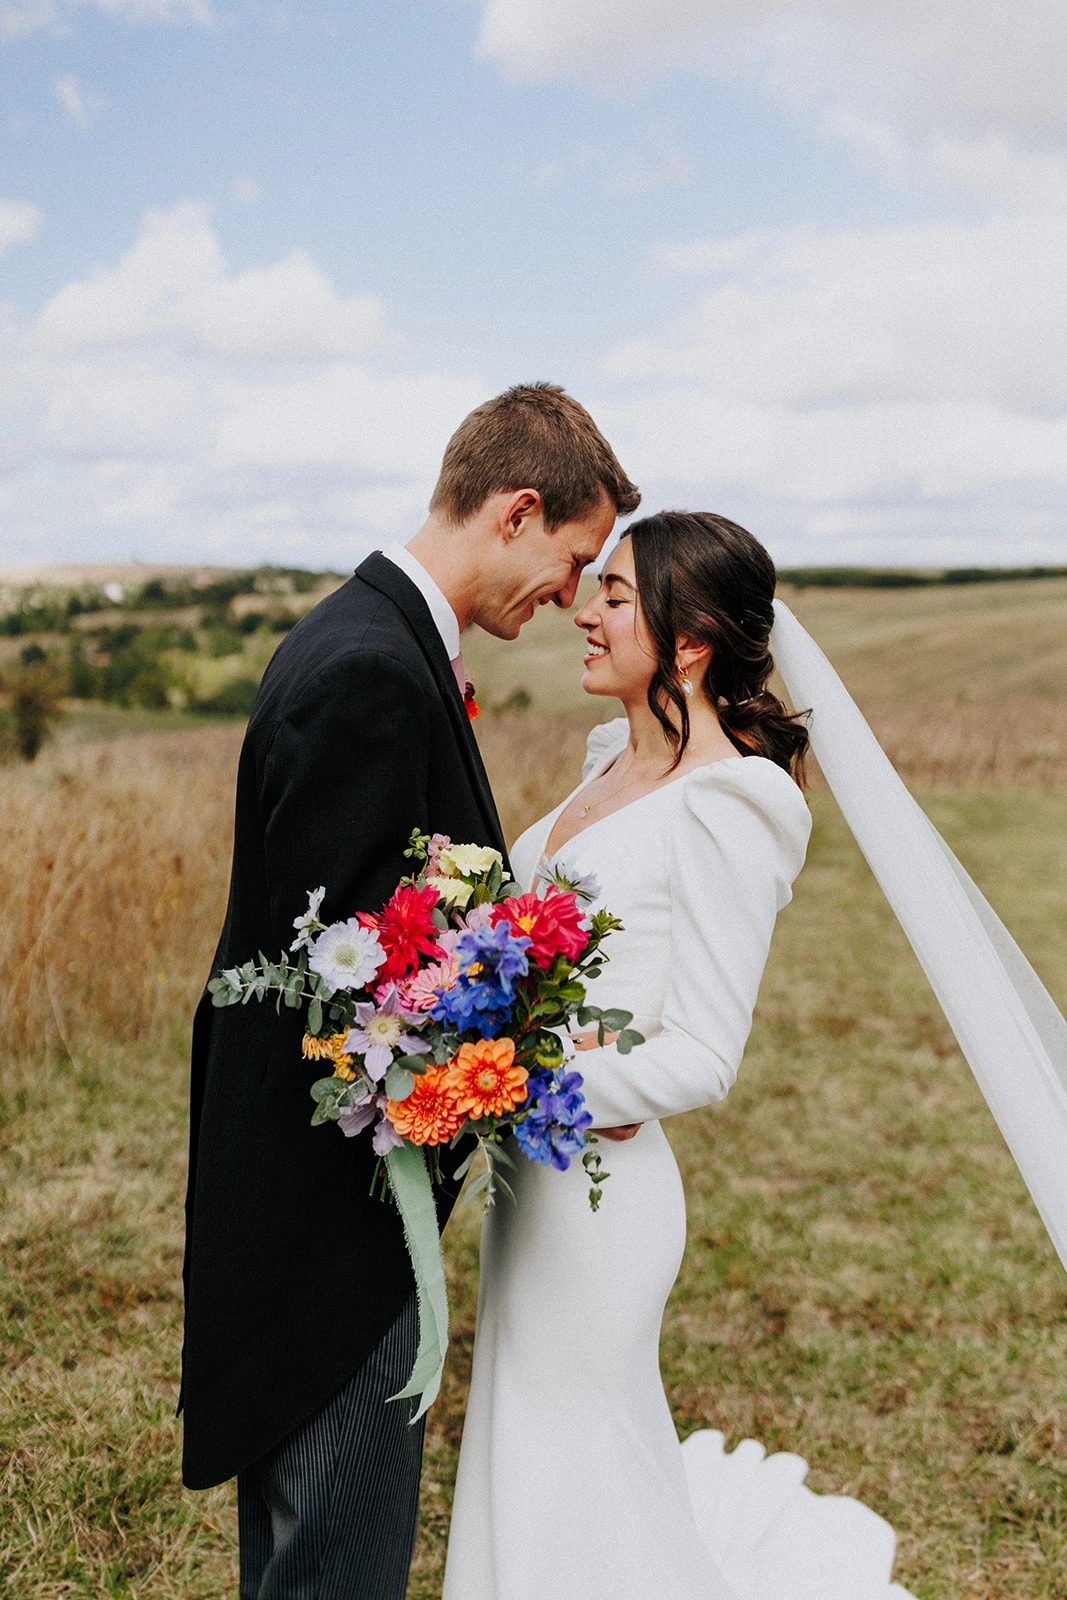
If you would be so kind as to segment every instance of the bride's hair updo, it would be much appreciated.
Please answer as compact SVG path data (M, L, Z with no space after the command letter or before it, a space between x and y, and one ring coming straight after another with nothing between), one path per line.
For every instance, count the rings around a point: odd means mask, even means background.
M640 605L657 653L657 666L648 690L648 705L663 727L674 754L671 770L679 764L690 737L688 703L675 667L679 636L710 646L711 653L702 692L716 710L724 732L742 755L759 754L782 766L802 787L809 737L800 714L791 713L767 687L774 664L767 646L774 618L772 603L776 580L775 566L764 547L742 527L716 514L667 511L640 520L626 530L632 546Z

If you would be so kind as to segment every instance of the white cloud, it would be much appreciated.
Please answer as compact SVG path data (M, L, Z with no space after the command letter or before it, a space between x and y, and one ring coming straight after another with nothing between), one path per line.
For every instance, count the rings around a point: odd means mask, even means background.
M37 235L43 222L43 215L36 206L26 202L9 201L0 199L0 257L15 245L31 242Z
M50 300L38 318L36 332L42 348L59 351L168 337L192 349L237 357L293 360L364 354L382 341L384 312L376 296L366 295L342 299L324 273L299 249L269 266L230 276L205 204L188 202L167 211L151 211L145 217L137 241L116 267L99 267L91 278L67 285Z
M53 86L54 95L70 121L76 126L84 130L93 118L104 106L103 100L82 88L74 74L68 73L57 79Z
M620 150L610 150L599 144L583 142L562 160L541 162L531 173L531 182L538 188L559 184L572 178L593 175L605 193L625 194L678 185L687 182L693 173L691 163L681 141L679 128L673 120L649 123L632 144Z
M982 151L990 134L1003 136L1024 156L1062 147L1067 133L1067 97L1063 92L1063 63L1067 53L1067 9L1060 0L1022 0L1009 7L1000 0L881 0L809 0L802 9L780 0L662 0L653 7L647 0L477 0L482 14L477 52L513 77L532 81L559 78L588 82L600 89L639 87L661 73L685 70L715 79L756 81L779 105L816 115L827 134L853 142L868 155L891 144L907 152L907 161L924 160L927 146L940 140ZM949 178L951 161L939 173Z
M1067 560L1067 213L1035 211L966 224L933 221L859 231L792 227L660 247L653 256L653 274L686 295L690 304L662 329L619 343L604 362L605 375L625 396L614 414L627 461L653 494L718 507L757 505L769 524L816 542L805 553L808 560L983 560Z
M378 373L366 363L381 344L385 311L374 296L344 297L303 251L261 269L229 270L205 206L191 203L146 215L137 240L121 260L61 289L32 320L0 322L0 505L4 507L5 547L12 559L56 552L86 559L163 551L190 558L244 561L290 558L320 565L355 560L363 549L421 521L446 441L457 422L489 392L483 379L466 375Z
M618 381L698 379L703 389L724 399L803 407L907 401L988 403L1039 414L1067 407L1067 220L1067 212L992 218L979 224L929 222L852 232L793 227L658 249L654 266L660 274L713 280L689 311L662 332L619 345L606 368Z
M44 30L57 31L68 26L79 8L88 6L115 20L131 25L156 24L212 26L218 19L209 0L0 0L0 42L13 43L33 33Z

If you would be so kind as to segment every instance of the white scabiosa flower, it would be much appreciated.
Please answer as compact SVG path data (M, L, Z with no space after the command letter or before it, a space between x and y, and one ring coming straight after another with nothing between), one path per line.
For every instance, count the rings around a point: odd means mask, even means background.
M385 956L376 932L363 927L354 917L345 922L332 925L321 934L310 948L308 968L317 973L334 989L359 989L366 986L384 962Z

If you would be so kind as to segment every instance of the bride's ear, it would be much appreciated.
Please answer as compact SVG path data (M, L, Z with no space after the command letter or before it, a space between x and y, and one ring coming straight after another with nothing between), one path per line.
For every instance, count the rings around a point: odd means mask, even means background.
M686 675L699 682L704 676L711 658L711 646L683 634L676 640L675 663L679 675Z

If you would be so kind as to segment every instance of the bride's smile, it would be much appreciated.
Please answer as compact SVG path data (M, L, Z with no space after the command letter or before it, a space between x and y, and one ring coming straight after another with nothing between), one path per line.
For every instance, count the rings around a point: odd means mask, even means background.
M656 666L656 652L638 603L633 555L627 538L619 544L605 565L596 594L575 614L574 621L586 634L582 688L589 694L612 696L626 702L644 700Z

